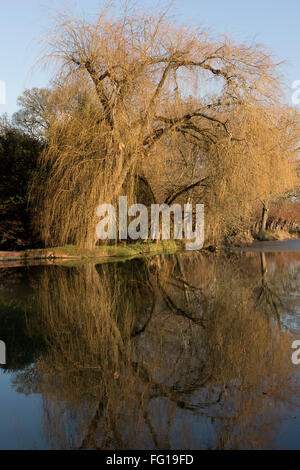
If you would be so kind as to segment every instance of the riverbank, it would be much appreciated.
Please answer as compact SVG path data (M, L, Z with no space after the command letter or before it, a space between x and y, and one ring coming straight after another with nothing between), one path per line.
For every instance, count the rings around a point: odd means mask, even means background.
M236 251L251 252L267 252L271 253L284 252L300 252L300 237L295 239L277 240L267 240L261 241L255 240L252 244L239 247L236 247L232 250Z
M172 254L177 252L184 251L184 245L182 241L168 240L157 240L159 241L133 244L123 244L111 246L98 246L92 249L78 247L73 245L69 245L47 249L35 249L20 251L0 251L0 268L40 264L38 265L61 264L71 264L89 261L97 260L97 262L103 262L125 260L138 257L153 256L159 254ZM222 250L260 252L258 251L277 252L300 252L300 238L291 237L287 239L272 239L256 240L238 245L214 247L205 247L200 251L212 252Z
M299 239L300 237L300 233L298 232L289 232L285 230L266 230L263 239L259 241L281 241L293 239Z
M73 245L69 245L47 249L41 249L18 251L0 251L0 267L12 262L14 266L26 264L37 261L53 262L54 261L58 262L76 260L85 260L109 258L134 258L132 257L160 254L172 254L182 249L182 243L172 240L161 240L151 243L124 244L111 246L98 246L92 249L78 247Z

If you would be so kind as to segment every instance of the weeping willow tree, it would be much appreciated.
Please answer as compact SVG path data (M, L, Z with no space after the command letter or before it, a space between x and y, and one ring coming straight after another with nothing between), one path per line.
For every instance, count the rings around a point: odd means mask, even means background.
M143 202L140 195L142 184L152 202L195 201L205 202L212 209L207 236L218 237L228 221L227 215L234 213L238 220L252 194L246 193L244 181L249 172L257 178L261 177L261 171L247 149L251 142L245 142L247 132L241 133L236 120L240 109L246 110L249 102L266 108L276 102L280 89L275 63L269 53L257 45L237 44L227 37L215 38L205 31L175 26L169 22L164 14L155 17L148 14L132 14L127 10L118 18L110 18L108 8L104 8L94 23L60 14L47 41L47 58L55 63L57 72L49 104L49 114L47 118L47 147L40 160L40 173L33 190L33 204L36 209L35 224L47 245L71 243L91 247L96 244L96 208L101 203L116 203L118 196L126 194L131 201ZM219 201L226 201L226 210L223 215L223 202L219 207Z

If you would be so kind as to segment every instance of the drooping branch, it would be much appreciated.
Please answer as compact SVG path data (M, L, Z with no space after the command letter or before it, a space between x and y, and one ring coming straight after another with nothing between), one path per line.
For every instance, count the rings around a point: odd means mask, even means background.
M208 177L205 177L195 182L177 190L174 192L173 192L165 199L164 203L167 204L171 204L175 199L181 195L186 193L190 190L194 188L204 184L204 182L208 180Z

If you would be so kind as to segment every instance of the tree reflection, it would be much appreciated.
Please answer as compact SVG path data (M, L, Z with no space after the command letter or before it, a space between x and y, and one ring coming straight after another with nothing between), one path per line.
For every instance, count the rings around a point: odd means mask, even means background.
M283 406L292 403L296 388L295 369L291 362L291 337L288 330L281 328L280 316L284 314L284 307L280 299L281 292L273 273L269 282L266 277L266 259L261 256L261 271L256 257L216 255L206 257L195 253L100 265L87 264L72 268L42 269L37 288L37 302L41 315L41 327L47 350L30 370L26 370L15 379L18 386L43 394L45 429L49 439L55 448L94 449L177 448L181 449L204 448L262 448L270 444L275 434ZM270 315L270 306L276 315ZM285 288L288 279L285 271Z

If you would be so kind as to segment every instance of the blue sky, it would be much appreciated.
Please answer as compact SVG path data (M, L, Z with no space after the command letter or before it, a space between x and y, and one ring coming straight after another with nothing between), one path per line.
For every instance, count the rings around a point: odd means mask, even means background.
M293 81L300 80L300 62L299 57L300 35L300 0L173 0L170 12L180 23L209 27L216 33L228 33L234 36L238 41L251 40L268 46L279 61L286 60L287 62L282 68L287 86L287 101L291 98L291 86ZM97 13L101 4L100 0L69 0L65 2L58 0L0 0L0 79L6 83L6 105L0 104L0 114L6 112L10 114L17 110L16 100L25 88L47 86L51 74L37 66L37 62L40 52L39 41L51 24L52 17L65 6L75 8L89 16ZM139 0L136 4L144 4L155 11L152 0ZM118 8L122 1L115 0L114 5ZM164 2L156 2L157 5Z

